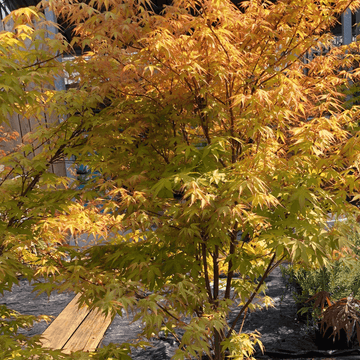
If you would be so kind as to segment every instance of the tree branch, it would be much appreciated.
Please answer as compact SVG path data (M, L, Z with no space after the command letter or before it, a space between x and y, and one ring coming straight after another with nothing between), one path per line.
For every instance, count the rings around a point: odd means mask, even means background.
M276 253L274 253L272 258L269 263L267 268L256 288L251 295L248 300L242 308L241 310L234 320L231 325L231 327L228 332L226 338L229 338L234 329L236 325L236 324L244 312L248 307L250 305L254 298L257 294L261 286L264 282L269 273L273 270L272 265L275 259L276 255Z
M210 302L213 302L213 299L210 284L208 271L207 260L207 250L205 241L201 244L202 248L202 259L203 263L204 271L205 282L206 288Z

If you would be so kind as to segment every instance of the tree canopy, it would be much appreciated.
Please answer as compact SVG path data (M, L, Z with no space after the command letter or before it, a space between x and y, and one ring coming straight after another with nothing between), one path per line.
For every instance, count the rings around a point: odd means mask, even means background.
M38 130L28 135L16 149L1 155L0 184L1 290L10 289L20 272L35 281L34 288L41 292L73 290L81 293L81 302L114 315L133 308L144 323L143 334L149 338L162 331L173 334L180 344L174 359L207 354L211 359L221 360L228 354L237 359L251 355L254 344L259 343L258 334L237 333L237 322L248 309L271 305L271 298L258 295L266 290L264 282L267 275L285 259L306 266L323 265L335 250L347 243L335 227L327 232L326 223L330 214L352 216L358 213L357 207L347 201L348 197L359 198L359 106L348 106L349 95L344 95L359 78L359 43L334 48L330 30L344 9L356 10L360 1L296 0L275 2L251 0L236 6L228 0L175 0L159 14L153 12L149 0L92 0L85 3L72 0L52 0L43 3L74 27L75 34L70 45L60 35L49 37L41 7L16 10L11 15L15 30L0 33L1 120L5 126L13 111L39 122ZM6 358L27 358L52 354L31 339L23 346L24 337L15 336L16 329L2 325L0 343ZM60 177L48 172L49 166L67 157L86 167L90 174L82 189L76 179ZM102 349L95 357L127 356L129 344ZM69 246L69 238L93 233L95 241L87 246ZM67 91L55 91L52 85L56 76L66 76L72 85ZM83 55L58 62L61 53L69 53L75 45L87 50ZM238 306L238 315L233 323L227 321L232 306ZM58 117L61 121L43 125L48 115ZM11 314L5 306L0 309L6 318ZM67 357L55 352L53 358Z

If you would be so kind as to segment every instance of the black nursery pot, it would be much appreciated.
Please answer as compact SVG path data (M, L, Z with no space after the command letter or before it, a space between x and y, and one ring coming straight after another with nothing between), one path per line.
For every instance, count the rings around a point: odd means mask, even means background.
M337 334L334 339L333 332L333 328L330 326L324 334L322 330L319 322L318 326L315 330L316 346L317 344L318 349L323 350L340 350L349 349L353 348L356 337L356 333L353 331L351 338L348 340L345 330L341 329L340 332L340 339ZM326 323L323 329L326 330Z

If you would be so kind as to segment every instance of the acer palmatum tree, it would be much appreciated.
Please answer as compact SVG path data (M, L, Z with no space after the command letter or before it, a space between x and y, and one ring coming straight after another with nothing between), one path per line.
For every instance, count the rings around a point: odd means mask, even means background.
M358 210L345 199L358 193L358 168L359 162L358 107L345 107L344 88L358 80L358 43L334 48L330 31L338 16L348 7L355 11L360 1L254 1L243 2L237 6L228 1L175 1L158 16L153 12L151 2L143 0L78 2L61 0L47 3L58 15L75 29L71 46L81 47L85 54L58 65L63 67L74 86L66 92L47 92L46 112L68 115L61 124L41 128L38 134L57 156L75 156L79 164L86 165L91 174L83 190L76 190L76 181L70 184L71 192L54 186L58 207L49 205L41 195L50 180L42 172L35 180L44 184L31 188L19 205L42 209L38 216L33 213L30 237L34 248L29 261L36 270L32 277L44 276L49 282L34 285L42 291L71 290L82 293L81 301L113 314L132 309L144 322L143 334L149 338L162 331L172 334L180 343L174 359L206 354L214 360L224 359L226 355L241 359L252 355L254 344L261 344L257 335L239 332L239 320L250 309L271 305L271 298L258 295L265 291L264 281L270 272L285 259L309 265L323 264L332 251L340 246L336 229L325 231L328 214L349 216ZM82 249L65 245L70 233L75 237L81 233L92 233L101 237L90 248ZM128 345L103 351L95 356L125 355ZM5 238L13 236L15 222L5 218ZM30 256L27 248L19 246L13 253ZM234 305L238 314L232 322L227 321ZM23 185L34 184L34 178L22 176ZM46 163L52 159L42 152L37 157ZM322 53L310 60L305 54ZM8 180L8 191L17 191ZM32 191L43 201L33 200ZM51 45L62 41L58 36Z

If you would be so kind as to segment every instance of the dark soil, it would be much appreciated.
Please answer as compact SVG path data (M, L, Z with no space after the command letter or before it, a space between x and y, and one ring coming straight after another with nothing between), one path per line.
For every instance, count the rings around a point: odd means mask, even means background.
M265 347L265 355L258 351L254 357L267 359L278 358L286 359L295 358L299 359L317 357L322 360L332 358L336 355L338 359L360 359L360 354L357 349L351 351L331 352L319 351L315 341L315 332L311 327L297 320L296 305L292 297L291 290L287 289L279 269L275 269L267 280L268 289L267 294L274 299L274 308L259 310L248 314L245 320L243 331L250 332L257 330L261 333L261 339ZM36 297L27 281L20 279L20 286L14 286L13 291L4 293L2 298L0 294L0 302L21 313L36 315L45 314L56 317L66 306L75 294L65 293L58 294L54 292L49 298L44 294ZM141 327L141 321L133 322L125 315L121 317L117 315L105 334L102 345L127 342L138 337ZM153 340L153 347L134 351L132 358L136 360L155 360L170 359L176 349L176 343L171 339L162 338ZM34 325L31 329L21 331L29 335L41 334L47 327L45 321ZM235 318L240 308L236 308L232 311L230 320ZM241 320L237 326L238 331L240 327Z

